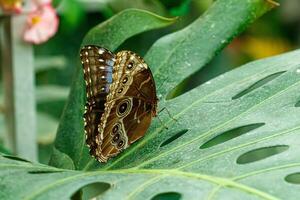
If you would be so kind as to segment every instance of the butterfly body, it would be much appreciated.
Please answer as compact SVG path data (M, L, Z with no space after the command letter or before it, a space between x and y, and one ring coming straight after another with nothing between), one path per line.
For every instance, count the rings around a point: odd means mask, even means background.
M134 53L129 51L123 51L119 52L115 55L103 48L95 46L87 46L82 48L81 53L81 60L83 65L87 96L86 110L84 116L85 123L86 141L90 148L90 153L101 162L105 162L110 158L116 155L128 147L134 142L143 136L150 125L152 118L156 116L157 108L157 101L155 83L151 71L143 59ZM102 59L106 65L103 64Z

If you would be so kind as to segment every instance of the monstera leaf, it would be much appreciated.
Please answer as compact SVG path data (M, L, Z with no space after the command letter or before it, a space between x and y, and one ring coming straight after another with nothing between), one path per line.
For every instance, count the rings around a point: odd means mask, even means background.
M300 117L300 50L275 57L253 62L218 77L176 98L170 94L179 83L209 62L232 38L271 7L270 1L256 0L241 1L237 0L219 0L201 17L183 30L163 37L152 46L145 58L153 72L157 85L161 108L166 107L172 116L165 112L159 114L162 123L155 119L144 138L134 144L128 149L105 164L100 165L90 157L84 143L82 116L85 97L81 71L79 67L64 114L61 121L50 166L33 163L17 158L5 155L0 158L0 168L1 186L0 199L87 199L97 196L102 199L270 199L297 199L300 194ZM93 43L115 50L125 39L140 32L170 24L170 20L137 10L129 10L123 12L92 30L87 36L83 44Z

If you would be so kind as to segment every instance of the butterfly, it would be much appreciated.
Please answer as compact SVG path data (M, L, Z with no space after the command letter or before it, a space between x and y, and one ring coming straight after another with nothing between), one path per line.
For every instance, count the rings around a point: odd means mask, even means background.
M115 54L105 48L93 45L83 46L80 52L80 57L83 69L87 97L84 115L84 126L86 137L86 142L90 149L90 154L96 158L100 162L107 162L108 159L117 155L143 136L150 125L152 118L157 115L157 101L156 89L154 79L149 67L141 57L130 51L121 51Z

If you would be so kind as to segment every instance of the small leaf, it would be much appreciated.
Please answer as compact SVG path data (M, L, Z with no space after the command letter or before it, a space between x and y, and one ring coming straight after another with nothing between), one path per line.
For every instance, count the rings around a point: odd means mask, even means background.
M170 25L176 21L176 18L165 18L147 11L135 9L127 9L109 19L90 30L83 40L82 46L86 45L91 44L102 46L110 50L114 50L127 39L132 36L136 35L136 34Z
M75 169L75 166L73 160L66 154L61 152L57 149L54 146L53 151L53 152L50 159L49 163L52 165L56 166L57 168L70 169Z

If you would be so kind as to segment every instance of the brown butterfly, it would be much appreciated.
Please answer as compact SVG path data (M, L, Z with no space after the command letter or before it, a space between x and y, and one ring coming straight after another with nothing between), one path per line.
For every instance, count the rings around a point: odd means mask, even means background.
M108 159L118 154L144 135L150 125L152 118L156 116L157 112L157 99L155 83L150 69L141 57L134 53L129 51L123 51L119 52L115 55L107 49L92 45L82 47L80 52L80 56L83 67L87 98L85 109L84 117L86 138L86 142L90 149L90 154L94 156L99 162L107 162Z

